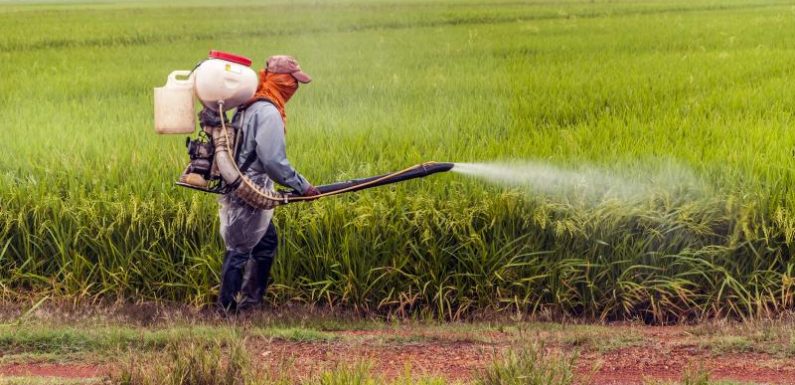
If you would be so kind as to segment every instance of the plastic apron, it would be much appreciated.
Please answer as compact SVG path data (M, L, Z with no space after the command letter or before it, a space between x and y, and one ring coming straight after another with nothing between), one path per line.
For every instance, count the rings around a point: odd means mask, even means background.
M264 235L267 230L273 216L273 210L264 210L251 207L233 194L227 194L218 199L221 206L219 210L220 224L220 231L227 251L242 254L250 254L253 249ZM262 186L269 190L273 190L274 182L264 174L249 176L257 185Z

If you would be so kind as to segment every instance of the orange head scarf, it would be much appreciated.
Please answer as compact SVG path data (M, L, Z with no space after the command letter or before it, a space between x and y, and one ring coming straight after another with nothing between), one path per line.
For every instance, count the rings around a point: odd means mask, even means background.
M286 130L286 120L285 105L296 91L298 88L298 83L294 77L290 74L280 74L268 72L264 69L259 71L259 78L260 82L253 98L246 103L246 106L260 100L266 100L272 103L278 109L285 124L285 132Z

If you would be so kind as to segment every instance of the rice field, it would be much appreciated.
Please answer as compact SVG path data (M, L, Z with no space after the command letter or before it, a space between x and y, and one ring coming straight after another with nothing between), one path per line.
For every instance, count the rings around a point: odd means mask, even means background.
M795 272L792 250L795 228L793 96L789 80L793 76L795 7L786 1L405 1L239 1L224 2L14 2L0 1L0 154L0 297L5 301L42 297L80 300L161 301L205 305L215 300L223 248L218 230L216 197L179 188L173 183L187 161L183 136L156 136L153 129L152 89L163 84L171 70L190 69L213 48L251 56L257 69L272 54L293 54L315 81L301 88L288 106L288 155L297 169L316 185L377 174L429 160L457 162L532 161L562 168L590 167L643 181L650 166L671 163L701 186L697 194L661 190L631 203L607 199L587 203L575 196L538 193L533 189L495 185L454 173L278 209L275 218L282 239L268 300L274 304L299 303L348 308L370 314L458 319L496 310L534 316L642 320L660 322L720 316L769 316L793 307Z

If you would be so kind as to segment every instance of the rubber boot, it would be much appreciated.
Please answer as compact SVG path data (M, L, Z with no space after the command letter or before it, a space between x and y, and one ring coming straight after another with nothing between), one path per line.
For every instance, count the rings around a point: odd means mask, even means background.
M240 310L247 310L258 307L262 304L262 300L265 292L270 283L270 272L273 262L273 258L265 259L252 259L251 268L251 277L247 285L242 288L241 292L244 297L239 305Z
M271 281L270 274L278 244L278 235L272 222L265 234L255 247L252 253L252 258L249 264L250 270L246 284L242 287L243 300L240 304L241 308L251 308L260 306L262 303L262 299Z
M221 284L218 302L220 308L227 312L233 312L237 311L237 303L235 297L241 288L243 275L243 269L250 255L236 253L232 251L227 251L225 255L222 267L221 280Z

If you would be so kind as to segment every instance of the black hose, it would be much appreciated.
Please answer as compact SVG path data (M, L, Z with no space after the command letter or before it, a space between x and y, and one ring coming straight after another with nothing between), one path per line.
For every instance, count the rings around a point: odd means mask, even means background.
M376 176L339 182L325 185L315 186L321 193L332 193L339 190L348 189L344 192L351 192L385 185L428 176L436 173L450 171L453 167L454 163L436 162L428 162L414 167L403 172L389 176L392 174L387 174ZM285 193L289 197L301 196L296 191L289 191ZM370 183L380 179L384 179L374 183Z

